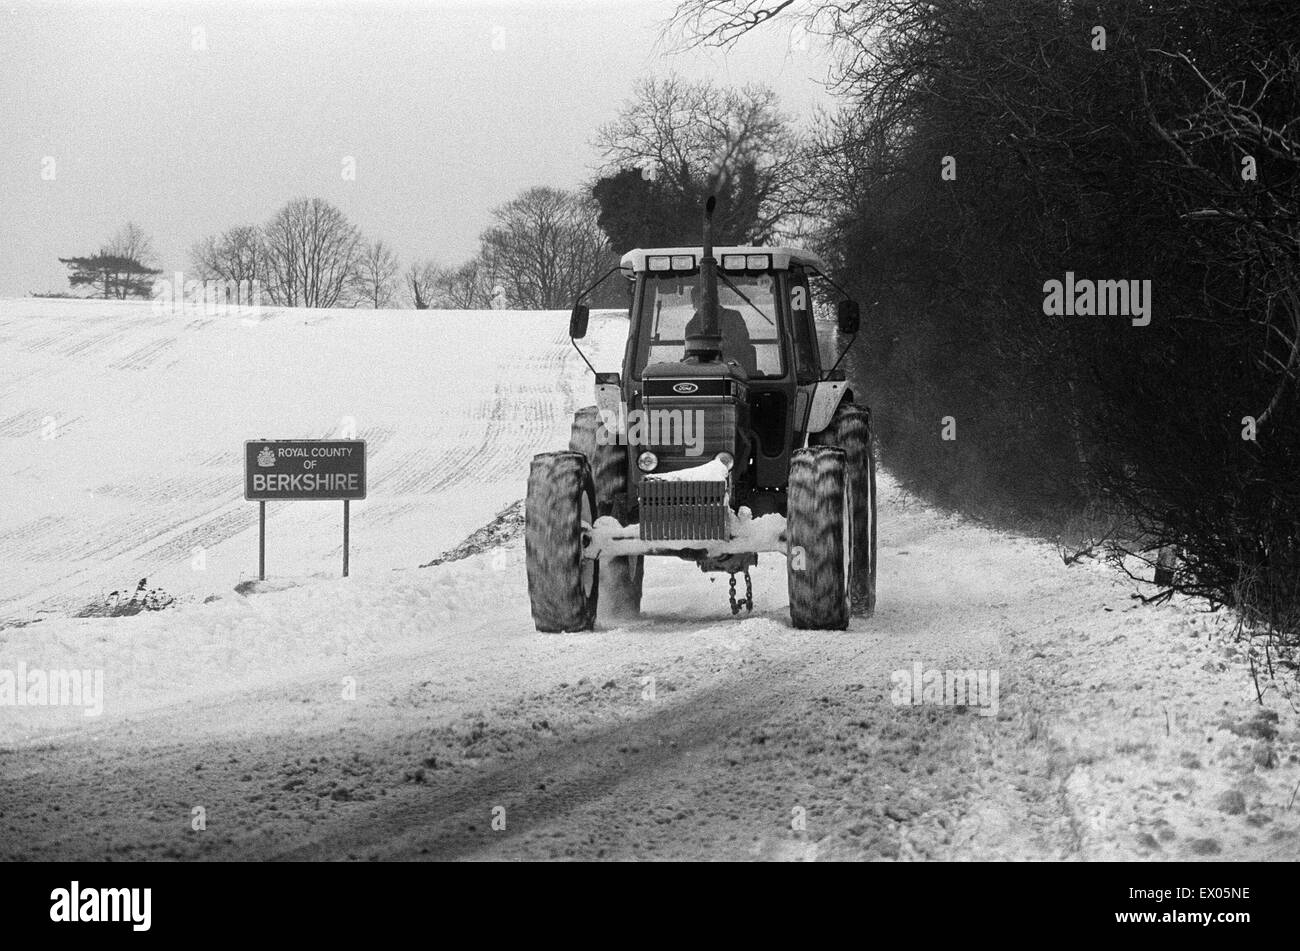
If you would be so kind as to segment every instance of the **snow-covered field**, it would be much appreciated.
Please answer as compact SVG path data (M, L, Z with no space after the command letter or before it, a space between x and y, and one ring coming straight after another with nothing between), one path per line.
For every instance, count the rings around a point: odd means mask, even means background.
M566 337L566 313L267 310L258 321L154 310L153 303L21 300L0 302L0 441L0 477L17 503L0 509L0 618L30 619L44 609L72 610L116 588L133 589L141 576L175 596L204 597L257 574L257 505L243 500L243 441L262 438L361 438L367 440L369 498L352 504L351 575L364 580L427 561L522 494L522 475L532 454L567 442L567 414L592 392ZM341 503L274 503L268 506L267 570L276 576L341 573ZM595 320L592 347L619 333L619 320Z
M569 637L537 634L530 623L517 519L505 517L471 556L420 569L520 499L531 454L565 445L570 411L590 401L590 377L566 340L567 314L275 311L256 322L155 312L148 303L0 301L0 478L12 503L0 517L0 858L292 857L513 858L1294 858L1300 855L1300 735L1294 710L1274 689L1258 707L1243 648L1228 639L1229 620L1185 604L1142 608L1132 586L1096 564L1065 568L1051 545L992 532L930 510L882 477L880 611L843 632L797 632L788 627L782 558L768 555L755 573L755 615L731 618L724 585L675 560L650 564L642 619ZM339 436L352 429L369 443L369 499L352 505L352 578L340 579L340 503L291 503L269 507L268 584L242 596L233 588L256 574L256 505L242 500L243 439ZM87 718L79 707L4 706L4 670L102 671L102 715ZM998 673L997 709L891 703L898 673L922 668ZM144 578L178 598L175 607L124 618L71 618L83 605ZM597 316L584 346L600 369L618 366L626 322Z

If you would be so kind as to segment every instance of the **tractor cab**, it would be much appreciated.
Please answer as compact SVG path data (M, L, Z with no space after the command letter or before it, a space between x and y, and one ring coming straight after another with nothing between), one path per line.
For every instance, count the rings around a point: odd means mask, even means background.
M722 247L714 249L721 361L692 363L686 355L687 341L703 324L705 300L700 268L705 251L700 247L632 250L622 257L621 268L634 281L623 373L616 389L620 406L644 412L647 419L674 420L674 412L703 431L703 438L675 446L676 428L645 432L661 441L644 445L631 474L634 485L649 473L664 473L696 466L720 452L728 452L735 463L735 503L748 505L754 514L784 513L784 495L791 450L803 444L814 391L822 376L809 279L827 270L818 256L800 249L767 247Z

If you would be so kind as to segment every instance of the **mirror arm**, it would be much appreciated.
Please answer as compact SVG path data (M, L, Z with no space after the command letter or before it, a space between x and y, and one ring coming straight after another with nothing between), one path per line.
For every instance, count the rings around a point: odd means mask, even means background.
M814 271L813 273L825 280L846 299L853 297L848 291L836 282L828 275L820 271Z
M583 290L575 297L574 301L575 305L580 302L615 272L623 270L621 262L606 272L592 284Z
M851 337L848 343L841 352L835 363L822 377L822 382L829 380L831 376L839 366L842 361L852 347L859 333L855 332Z
M573 347L577 352L594 376L597 372L592 365L584 353L578 345L577 340L571 337L570 339Z

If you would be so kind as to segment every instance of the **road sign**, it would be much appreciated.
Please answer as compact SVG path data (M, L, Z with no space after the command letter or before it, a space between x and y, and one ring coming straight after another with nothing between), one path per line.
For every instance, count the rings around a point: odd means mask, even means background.
M343 501L343 576L349 576L349 560L350 500L366 498L365 440L250 440L245 442L245 499L259 501L259 578L265 581L265 533L267 501Z
M349 500L364 499L366 495L365 440L251 440L245 442L245 499L259 501L309 500Z

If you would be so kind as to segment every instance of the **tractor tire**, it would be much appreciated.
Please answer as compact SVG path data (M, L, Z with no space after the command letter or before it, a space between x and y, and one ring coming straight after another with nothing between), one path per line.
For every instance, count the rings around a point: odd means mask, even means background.
M571 429L570 451L579 452L586 456L590 464L596 493L597 517L612 514L616 495L627 490L627 446L619 444L616 438L609 435L595 407L583 407L575 413Z
M820 446L795 451L792 455L788 481L787 534L788 541L787 576L791 619L794 627L802 629L846 629L851 613L851 580L853 572L853 508L850 497L847 458L844 450L836 447Z
M530 468L525 508L525 544L527 577L532 614L537 631L566 632L589 630L594 626L598 599L600 566L598 560L583 557L583 528L594 523L596 507L594 487L587 458L577 452L554 452L535 455Z
M595 406L581 408L575 414L571 429L570 450L583 453L590 462L595 487L597 517L613 515L615 497L627 491L627 446L618 444L617 438L611 438ZM645 558L638 556L625 556L608 559L602 564L601 591L602 613L611 618L627 619L639 616Z
M570 433L569 451L582 452L590 461L594 456L596 443L596 432L600 422L597 406L588 406L575 411Z
M854 574L851 589L852 610L855 615L872 616L876 607L877 542L877 502L875 448L869 409L844 401L837 409L828 428L809 439L813 445L836 446L844 450L847 458L854 519Z

